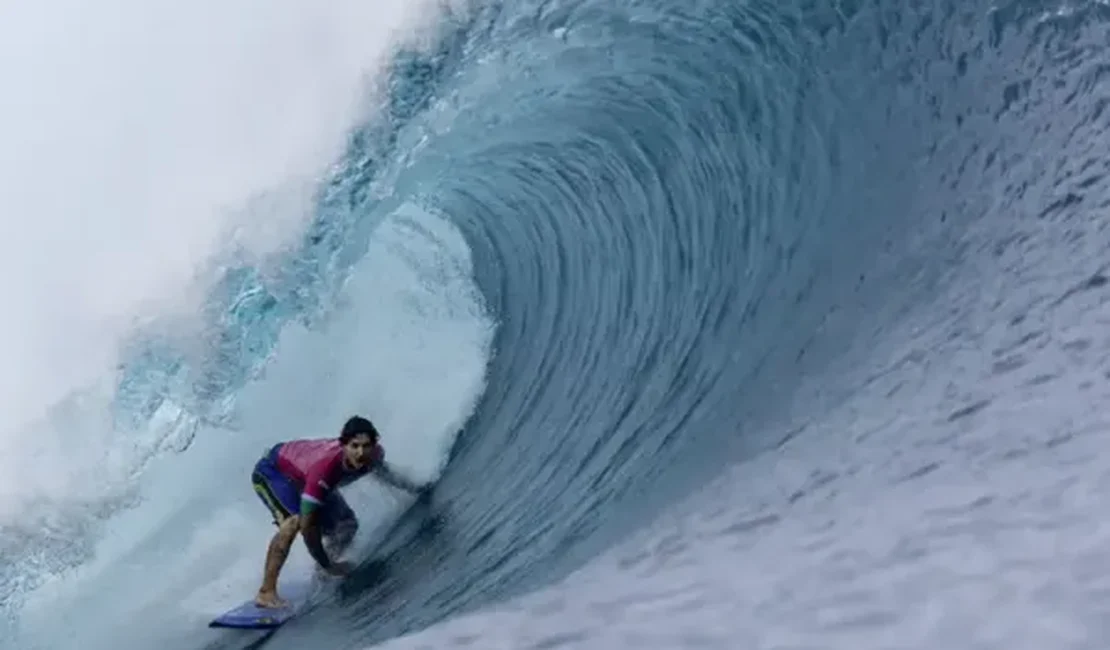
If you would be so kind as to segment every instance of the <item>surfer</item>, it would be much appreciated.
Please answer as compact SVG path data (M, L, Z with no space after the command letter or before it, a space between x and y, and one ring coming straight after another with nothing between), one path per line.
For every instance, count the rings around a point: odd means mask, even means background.
M300 532L311 555L322 569L339 577L351 570L348 562L330 560L329 553L338 558L354 538L358 525L355 515L339 492L339 488L371 473L388 485L422 496L428 489L400 475L385 462L379 432L369 420L354 415L346 421L338 438L293 440L275 445L257 461L251 476L254 489L270 511L278 528L268 547L262 584L256 596L256 604L261 607L281 607L286 604L277 595L277 579L296 535ZM324 539L330 548L325 550Z

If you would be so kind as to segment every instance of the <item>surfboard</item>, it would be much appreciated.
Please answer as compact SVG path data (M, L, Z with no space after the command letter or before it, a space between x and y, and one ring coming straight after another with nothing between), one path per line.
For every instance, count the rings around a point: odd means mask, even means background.
M208 627L262 630L277 628L296 616L308 602L314 583L309 579L301 579L279 587L279 595L289 604L282 608L263 608L256 605L253 597L226 611L215 618L209 623Z

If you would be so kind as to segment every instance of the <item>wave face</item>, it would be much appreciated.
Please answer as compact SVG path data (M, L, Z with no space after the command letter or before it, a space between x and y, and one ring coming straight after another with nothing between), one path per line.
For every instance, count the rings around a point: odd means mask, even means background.
M368 561L328 601L264 641L267 648L626 647L1096 647L1103 635L1097 495L1105 492L1098 400L1107 392L1102 353L1106 184L1102 158L1106 10L1100 3L852 2L524 0L454 8L425 47L400 51L387 71L387 99L357 130L321 193L302 242L266 266L239 265L207 292L204 337L186 339L136 332L112 405L117 429L158 433L158 456L121 485L142 499L101 526L102 512L79 511L92 528L55 536L77 573L28 588L16 622L25 647L57 647L57 607L67 607L65 638L79 634L89 647L235 648L245 637L202 629L210 614L251 594L270 529L244 478L260 447L283 437L325 434L357 409L380 421L389 456L420 479L439 479L432 506L411 508L372 485L354 488ZM29 580L25 563L8 580Z

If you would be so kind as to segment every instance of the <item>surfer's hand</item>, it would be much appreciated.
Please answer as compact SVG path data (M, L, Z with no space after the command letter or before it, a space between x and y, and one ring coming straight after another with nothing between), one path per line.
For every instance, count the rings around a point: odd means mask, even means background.
M335 577L341 577L347 575L352 569L351 563L344 561L339 561L333 563L325 569L326 572Z

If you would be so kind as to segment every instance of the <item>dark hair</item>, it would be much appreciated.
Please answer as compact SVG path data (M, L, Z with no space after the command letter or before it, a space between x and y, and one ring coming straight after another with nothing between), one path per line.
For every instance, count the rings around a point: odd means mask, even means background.
M352 416L347 420L342 429L339 439L342 444L345 444L358 435L369 435L375 443L379 438L379 433L373 423L367 419L360 416Z

